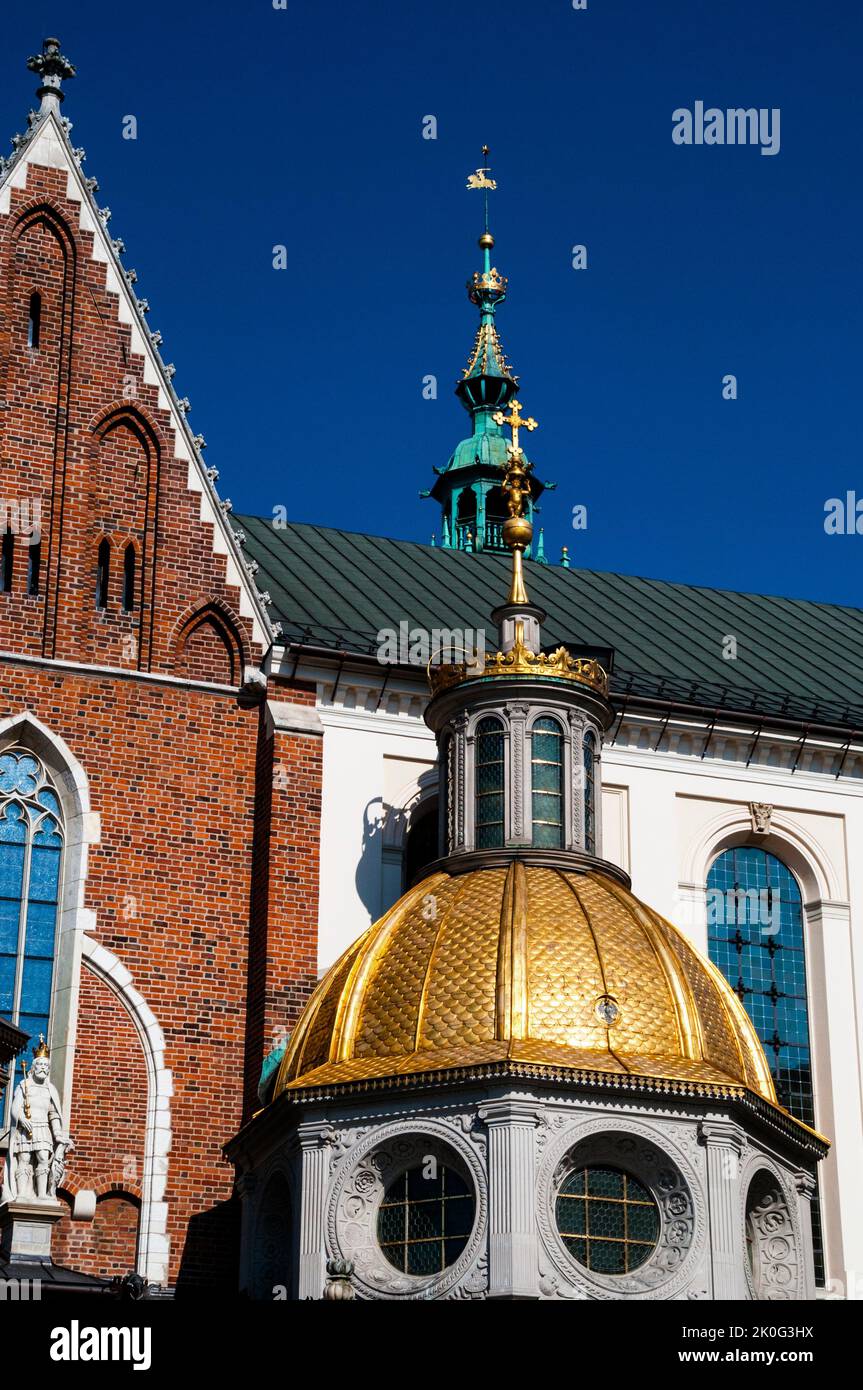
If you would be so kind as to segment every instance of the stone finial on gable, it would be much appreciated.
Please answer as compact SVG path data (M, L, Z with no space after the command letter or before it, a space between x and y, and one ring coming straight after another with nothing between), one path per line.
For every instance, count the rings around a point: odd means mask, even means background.
M62 82L76 76L76 70L73 64L61 53L58 39L51 37L44 39L41 53L27 59L27 66L30 71L37 73L42 80L36 94L41 98L41 111L46 112L50 110L58 111L65 95L62 89Z

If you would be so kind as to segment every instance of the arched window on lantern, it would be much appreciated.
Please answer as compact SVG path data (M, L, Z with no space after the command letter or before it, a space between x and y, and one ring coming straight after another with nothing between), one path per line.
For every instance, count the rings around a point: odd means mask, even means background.
M42 315L42 304L41 295L37 292L33 292L30 297L28 315L28 333L27 340L29 348L36 350L40 347Z
M98 546L97 559L96 594L95 598L96 608L103 610L108 607L111 549L110 541L104 537Z
M596 738L592 730L587 730L583 738L583 799L584 845L585 851L590 854L594 854L596 849Z
M749 1014L763 1047L772 1075L780 1104L810 1127L817 1127L811 1051L803 902L798 881L781 859L757 846L741 846L724 851L712 864L708 874L708 945L710 958L728 980ZM819 1200L816 1195L811 1203L816 1283L824 1285L824 1261Z
M49 1038L63 847L63 827L59 797L41 760L28 749L15 747L0 754L0 1014L29 1035L29 1044L19 1059L0 1108L0 1129L7 1127L9 1103L25 1062L29 1065L40 1035Z
M534 847L562 848L564 807L563 792L563 731L558 721L550 716L536 719L531 732L532 824L532 842Z
M129 542L124 550L124 567L122 604L123 610L128 612L133 610L135 605L135 590L136 552L133 543Z
M501 848L504 842L504 797L505 779L504 756L504 730L500 720L489 717L481 720L477 726L475 740L475 848Z

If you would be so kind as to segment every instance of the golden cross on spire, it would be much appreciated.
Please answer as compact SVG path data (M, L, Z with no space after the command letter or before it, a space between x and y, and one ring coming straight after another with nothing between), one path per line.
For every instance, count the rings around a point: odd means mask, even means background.
M496 424L510 426L512 430L512 443L509 450L513 454L520 454L519 435L520 427L532 431L538 427L538 423L533 417L521 418L521 405L517 400L513 400L510 408L511 412L508 416L499 410L492 417Z

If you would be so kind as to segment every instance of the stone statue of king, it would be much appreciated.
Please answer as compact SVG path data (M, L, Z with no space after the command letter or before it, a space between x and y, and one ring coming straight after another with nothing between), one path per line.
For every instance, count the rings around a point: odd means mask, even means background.
M28 1076L27 1068L13 1095L2 1201L55 1201L57 1189L63 1178L66 1153L74 1148L71 1138L63 1133L61 1109L57 1090L50 1080L50 1053L41 1035Z

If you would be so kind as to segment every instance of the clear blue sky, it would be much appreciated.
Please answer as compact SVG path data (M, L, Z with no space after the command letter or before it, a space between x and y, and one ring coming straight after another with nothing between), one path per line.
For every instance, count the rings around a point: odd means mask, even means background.
M542 423L530 444L541 477L558 481L542 509L548 551L588 567L860 605L863 536L825 536L824 500L863 487L859 407L861 364L861 5L851 0L591 0L583 13L566 0L397 0L291 0L279 11L267 0L150 0L147 5L36 2L4 13L0 121L4 141L23 126L35 82L23 62L53 32L78 68L64 107L127 251L192 415L236 510L268 514L281 503L292 519L427 541L438 520L434 503L417 499L468 425L451 389L468 355L477 318L463 287L479 260L480 195L464 190L483 140L493 151L495 261L511 282L499 325L527 407ZM771 158L750 147L676 147L671 138L673 109L695 104L781 108L781 152ZM588 505L588 531L570 530L573 505ZM588 245L589 269L571 269L572 244ZM739 400L722 400L724 374L737 374ZM125 114L138 117L138 141L120 138ZM422 117L437 116L439 139L421 139ZM422 399L424 375L439 377L438 400ZM272 269L272 246L287 246L288 269Z

